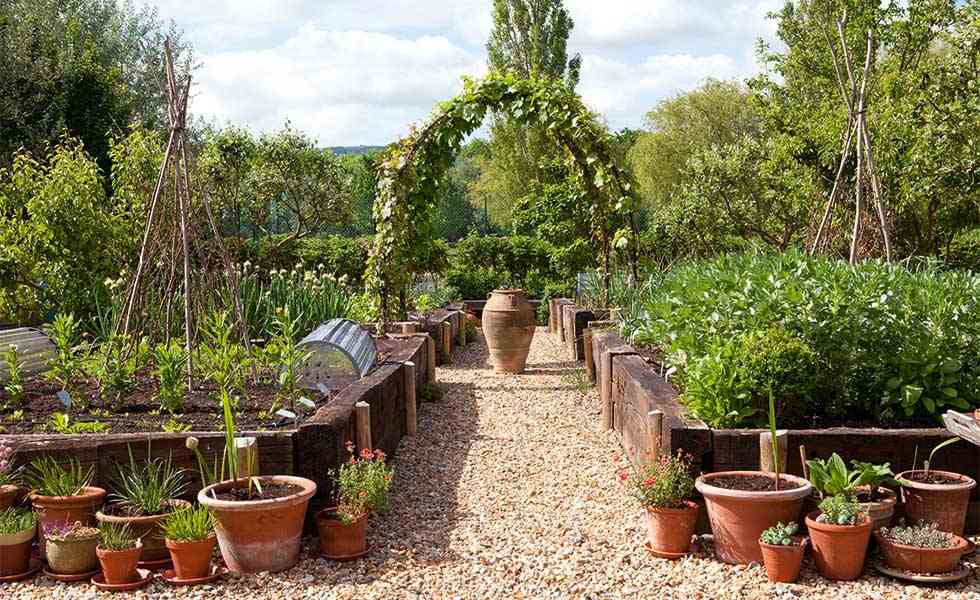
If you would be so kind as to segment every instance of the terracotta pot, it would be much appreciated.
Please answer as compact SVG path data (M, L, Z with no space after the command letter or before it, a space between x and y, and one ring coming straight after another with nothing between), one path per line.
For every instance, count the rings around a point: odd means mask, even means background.
M921 548L907 545L889 539L876 530L874 534L885 561L892 568L923 574L947 573L955 570L961 557L968 547L968 542L960 536L956 536L954 546L947 548Z
M697 522L699 511L699 507L695 502L685 501L683 507L677 508L651 507L646 508L646 520L650 547L655 553L683 555L689 552L691 541Z
M878 490L879 500L864 502L860 502L862 509L872 520L872 530L876 531L882 527L890 526L897 502L897 493L887 488L880 487Z
M0 512L15 505L21 489L17 486L8 484L6 485L0 485Z
M715 549L719 559L725 562L738 564L761 563L763 559L758 540L764 530L781 522L786 523L798 520L804 498L811 493L811 484L805 479L790 475L781 475L781 480L798 484L797 488L777 491L752 491L727 489L711 485L712 480L719 477L766 476L771 474L755 471L730 471L702 475L695 482L697 490L704 496L714 539Z
M862 574L873 523L871 518L865 515L860 523L855 525L840 525L816 522L820 511L815 511L807 515L806 520L813 549L814 561L818 571L825 578L839 580L854 580Z
M336 507L331 507L317 513L316 520L320 542L320 551L325 557L333 559L344 559L362 554L367 551L367 527L368 515L364 514L356 521L348 525L343 524L341 520L336 517Z
M778 545L768 544L760 541L759 544L767 574L768 579L773 582L792 583L798 579L808 539L804 537L794 536L792 545Z
M190 508L192 503L183 500L175 499L167 502L170 508L168 512L162 514L132 517L117 515L119 503L108 505L105 512L99 510L96 514L97 521L124 524L128 524L131 532L142 540L143 548L141 561L159 561L168 559L170 555L166 546L160 524L168 515L175 511Z
M522 373L525 369L527 357L536 326L534 308L527 299L523 290L517 289L500 289L493 291L483 311L482 320L483 329L489 350L490 358L496 373Z
M212 490L218 493L232 489L236 482L227 481L211 485L201 490L198 495L198 502L207 507L215 518L218 543L227 567L232 571L249 573L262 572L277 572L290 568L298 561L301 539L307 506L317 487L313 481L296 476L267 476L258 478L263 487L275 484L290 484L300 488L299 492L279 498L237 501L217 500L212 497ZM245 487L245 480L240 480L237 487Z
M97 532L89 536L64 540L47 540L47 561L50 571L58 574L71 575L91 572L97 569L99 563L96 551L98 543L98 536Z
M96 487L85 487L79 495L71 496L55 496L31 495L31 501L37 514L40 531L44 532L48 526L70 524L79 522L87 526L95 525L95 514L102 505L106 494L104 489ZM39 546L42 559L46 557L46 541L42 534Z
M165 544L172 559L175 574L177 579L197 579L210 574L211 558L217 539L213 534L206 539L194 541L177 541L166 539Z
M96 551L105 582L110 585L124 584L132 582L138 578L137 567L142 551L142 546L138 541L134 548L123 550L108 550L98 547Z
M920 521L935 522L940 530L951 532L959 536L963 536L970 492L976 485L976 481L967 476L951 472L932 470L930 472L956 481L956 483L942 485L921 483L909 478L925 471L917 470L901 472L896 478L902 485L901 491L905 508L906 519L912 523Z
M29 570L32 544L35 536L36 529L32 527L19 533L7 534L0 534L0 577L5 577L22 574Z

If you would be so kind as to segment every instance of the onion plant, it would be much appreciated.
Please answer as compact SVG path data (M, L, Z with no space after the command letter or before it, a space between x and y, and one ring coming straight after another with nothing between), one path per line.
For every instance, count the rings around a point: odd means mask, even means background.
M94 474L94 465L84 468L77 459L73 458L68 459L67 464L63 465L49 455L33 459L23 477L24 481L34 494L45 496L72 496L79 495L85 487L89 486Z
M19 508L8 508L0 512L0 535L8 535L20 533L26 530L35 529L37 522L36 514L31 510Z
M114 480L115 490L113 496L121 502L121 507L132 516L159 515L169 511L169 501L179 497L186 491L185 470L174 466L170 458L164 459L159 457L151 458L136 462L130 445L129 450L129 464L118 467L117 475ZM150 452L149 445L147 451L148 456Z
M114 551L121 551L133 548L137 545L139 538L130 528L128 523L119 524L121 523L103 521L99 523L98 529L99 541L99 545L103 550Z
M214 518L205 506L198 506L174 512L161 522L161 528L166 539L178 542L188 542L204 540L212 535L214 527Z

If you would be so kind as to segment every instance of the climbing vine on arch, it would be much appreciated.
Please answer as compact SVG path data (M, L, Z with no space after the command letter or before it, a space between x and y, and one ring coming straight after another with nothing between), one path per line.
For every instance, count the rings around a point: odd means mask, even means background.
M376 231L368 262L366 280L378 300L382 322L387 322L394 314L396 300L409 284L410 270L406 268L420 244L418 237L431 217L438 187L444 173L452 164L465 138L481 125L488 111L504 112L521 124L539 124L563 150L589 198L594 236L600 245L603 272L608 290L609 261L613 243L627 248L634 276L636 267L636 229L634 214L637 204L632 176L614 162L610 135L606 128L584 104L579 96L561 82L547 79L525 79L492 72L482 80L466 79L462 93L440 105L432 116L422 125L413 129L408 136L388 147L379 163L377 198L373 209Z

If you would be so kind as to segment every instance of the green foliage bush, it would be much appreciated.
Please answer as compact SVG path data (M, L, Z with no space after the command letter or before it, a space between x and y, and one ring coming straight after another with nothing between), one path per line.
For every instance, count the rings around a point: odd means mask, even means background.
M527 236L482 236L472 233L455 245L450 252L446 278L447 284L456 289L458 296L467 299L484 299L494 289L502 287L519 287L525 289L530 297L535 298L572 294L575 284L575 267L565 262L567 248L560 248L544 240Z
M954 236L949 245L944 252L944 259L950 268L969 270L980 274L980 227L964 231Z
M768 405L768 392L772 392L780 417L784 423L793 423L812 413L817 398L822 370L819 357L809 344L782 328L772 327L765 330L750 331L740 336L737 355L738 372L751 396L752 405L763 411Z

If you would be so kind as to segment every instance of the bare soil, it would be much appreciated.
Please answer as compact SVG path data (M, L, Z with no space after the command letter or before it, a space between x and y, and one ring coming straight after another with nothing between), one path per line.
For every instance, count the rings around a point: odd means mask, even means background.
M753 475L751 476L736 476L716 477L709 480L708 484L719 488L735 490L761 492L776 491L774 478L763 475ZM786 490L795 489L801 487L799 483L780 476L779 490Z

